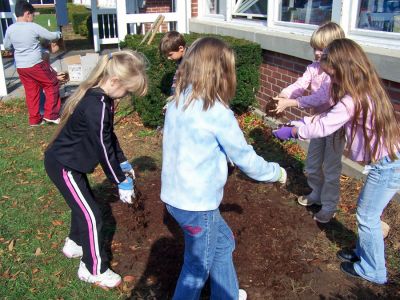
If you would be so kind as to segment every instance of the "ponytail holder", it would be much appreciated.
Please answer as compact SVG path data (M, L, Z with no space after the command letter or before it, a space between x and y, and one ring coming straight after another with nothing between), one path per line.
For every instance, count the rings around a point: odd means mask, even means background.
M111 51L108 55L109 59L112 59L112 54Z

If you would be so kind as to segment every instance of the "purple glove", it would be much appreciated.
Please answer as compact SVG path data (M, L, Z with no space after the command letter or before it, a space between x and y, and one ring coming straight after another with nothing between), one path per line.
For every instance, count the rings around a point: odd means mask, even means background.
M293 127L290 127L284 126L280 128L276 130L275 130L272 132L275 137L281 140L289 140L290 138L294 138L292 131Z

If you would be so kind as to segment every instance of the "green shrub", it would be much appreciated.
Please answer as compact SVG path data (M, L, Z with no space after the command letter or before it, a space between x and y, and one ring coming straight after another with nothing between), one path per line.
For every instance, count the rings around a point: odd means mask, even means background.
M85 13L90 14L90 10L88 10L85 6L81 5L76 5L71 3L67 3L68 15L68 19L71 24L73 21L73 15L77 13Z
M144 97L133 97L133 105L141 117L143 122L146 126L155 127L162 125L163 121L162 109L166 102L166 98L170 95L170 89L172 84L172 80L176 70L176 66L175 62L169 61L158 52L158 45L163 34L157 34L151 45L139 45L143 37L142 35L128 35L124 41L120 44L121 48L128 48L136 50L143 53L150 62L150 66L147 72L149 79L149 85L148 94ZM249 107L256 105L255 95L258 90L259 84L259 67L261 63L261 46L251 42L230 37L213 35L223 40L229 44L235 52L236 56L237 86L236 95L231 104L231 108L238 114L248 111ZM197 38L212 35L188 34L184 36L188 46Z
M36 12L40 14L55 14L56 12L55 13L55 8L53 7L38 7L40 8L35 8L35 12Z
M89 19L90 14L88 13L74 13L72 16L72 22L73 30L76 34L80 34L81 31L83 31L81 27L84 26L86 27L88 17ZM87 32L87 28L86 28L86 32Z

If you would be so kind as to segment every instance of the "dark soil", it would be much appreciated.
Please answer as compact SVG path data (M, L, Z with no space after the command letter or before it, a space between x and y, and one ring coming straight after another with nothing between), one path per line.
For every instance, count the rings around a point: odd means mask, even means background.
M236 239L236 249L234 253L234 260L241 288L247 291L249 300L262 299L400 299L399 287L395 282L395 274L391 274L391 283L382 287L363 281L347 277L339 271L339 261L334 254L343 246L351 246L355 238L355 219L344 225L340 213L337 219L324 226L317 224L311 217L316 208L307 209L296 204L296 197L300 194L308 192L301 170L296 163L285 159L284 165L288 170L290 181L288 187L282 188L276 185L259 183L250 180L236 169L229 178L226 186L224 199L220 207L223 216L232 229ZM160 171L159 157L145 154L160 151L161 136L157 134L150 137L134 138L143 128L134 125L139 121L130 119L120 123L117 135L131 138L119 139L128 157L134 157L133 161L137 175L137 185L140 195L134 205L128 206L118 201L113 187L102 180L94 191L100 199L110 199L111 193L116 202L104 205L104 211L107 215L106 232L113 269L124 277L124 283L120 288L122 293L130 299L171 299L182 263L183 255L183 238L180 229L166 211L160 199ZM354 213L355 196L360 185L345 177L342 182L342 206L347 210L345 214ZM274 147L270 145L265 148L257 142L257 137L264 136L266 132L258 132L253 138L253 145L257 152L261 153ZM209 299L207 286L203 292L202 299ZM149 148L141 148L146 143Z

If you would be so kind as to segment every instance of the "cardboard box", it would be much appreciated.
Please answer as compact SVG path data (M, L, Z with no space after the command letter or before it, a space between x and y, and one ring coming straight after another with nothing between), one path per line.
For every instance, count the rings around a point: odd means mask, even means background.
M70 82L79 82L85 80L97 64L100 56L96 53L87 53L85 56L77 55L67 57L63 59L63 70L67 70L69 74Z
M81 56L82 73L82 77L84 81L85 80L96 66L98 61L99 61L99 54L95 53L89 53L84 56Z
M82 67L80 57L80 55L73 55L75 56L70 56L63 59L63 65L62 69L68 71L70 80L71 82L82 81Z

